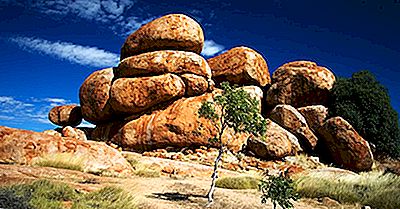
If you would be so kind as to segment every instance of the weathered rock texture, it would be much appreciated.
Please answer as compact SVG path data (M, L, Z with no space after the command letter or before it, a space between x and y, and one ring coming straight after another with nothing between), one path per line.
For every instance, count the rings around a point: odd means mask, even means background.
M337 165L342 167L348 169L355 171L367 171L371 169L373 162L373 156L370 148L368 142L361 137L347 121L340 117L335 117L327 120L323 126L320 130L321 139L325 145L329 154L331 161Z
M129 150L134 150L141 151L169 147L195 147L205 145L209 145L209 139L217 134L215 127L210 121L204 118L199 118L198 111L201 106L203 101L208 100L212 100L213 93L207 93L197 97L183 98L174 102L174 103L164 110L152 113L151 115L144 115L137 119L129 122L122 127L119 131L110 141L121 146ZM223 136L224 143L230 138L229 148L234 151L238 151L248 137L246 134L234 135L232 130L228 129Z
M114 69L114 73L116 78L125 77L131 77L148 76L159 75L167 73L181 74L190 73L210 79L211 77L211 70L204 58L194 53L190 52L180 51L166 50L164 51L160 51L150 52L129 57L121 61L117 68Z
M317 138L308 126L306 121L304 117L293 107L289 105L278 105L271 111L270 117L272 120L291 132L292 133L299 138L301 143L305 149L310 150L314 149L316 145L318 140Z
M251 49L246 47L235 47L224 53L218 56L211 58L207 60L212 71L213 78L216 82L220 83L224 81L228 81L232 83L244 85L253 85L264 86L270 84L271 80L267 64L262 55Z
M82 117L81 108L77 105L62 105L64 106L59 106L53 107L50 111L48 115L49 120L53 123L60 126L78 126L82 121Z
M295 61L283 65L274 72L272 76L272 84L267 93L266 99L268 106L273 107L279 104L287 104L296 107L302 107L311 105L326 104L329 96L329 92L333 87L335 80L335 76L331 71L324 67L318 66L316 63L308 61Z
M77 128L74 128L70 126L67 126L62 129L62 136L65 137L75 138L76 139L86 141L87 139L85 132Z
M186 93L184 93L188 96L195 96L200 95L204 93L209 90L209 81L207 81L204 77L193 74L182 74L180 76L185 84L186 88Z
M314 132L315 133L317 133L319 128L323 126L323 124L327 118L328 116L328 108L322 105L312 105L314 106L310 106L302 107L297 109L304 117L306 119L307 123L309 126Z
M127 57L146 52L162 50L177 50L194 52L200 54L204 44L204 35L201 27L194 19L182 14L170 14L154 20L146 24L141 27L127 38L121 50L121 60Z
M113 117L113 113L110 105L108 101L109 99L109 92L111 87L112 81L114 77L112 68L108 68L106 69L100 70L93 73L84 81L80 88L79 95L83 118L87 121L96 124L105 122L109 120Z
M157 76L133 78L120 78L114 81L110 92L111 96L110 103L114 111L120 113L132 114L141 112L158 104L182 97L185 95L185 84L179 76L167 73L163 75Z
M286 156L295 154L302 150L299 144L298 140L294 135L287 131L277 124L269 119L265 119L267 120L267 128L265 136L262 138L248 138L247 143L246 149L251 152L255 154L257 157L265 159L280 159Z
M40 158L45 157L50 157L57 154L64 153L69 153L74 156L79 157L83 159L83 167L85 172L92 172L96 173L107 172L113 175L127 175L132 174L132 168L121 153L103 143L98 142L77 140L73 138L65 137L64 138L36 132L16 129L0 126L0 163L31 164Z

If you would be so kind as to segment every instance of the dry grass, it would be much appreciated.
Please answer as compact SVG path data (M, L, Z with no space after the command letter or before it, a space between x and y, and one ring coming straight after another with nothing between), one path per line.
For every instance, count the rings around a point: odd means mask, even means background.
M44 156L35 160L32 165L35 165L45 167L50 167L66 169L72 170L83 171L84 169L84 163L85 159L81 156L77 156L71 153L56 153L58 154L53 154Z
M133 209L137 208L135 205L133 196L119 188L109 186L93 192L84 194L78 192L67 184L53 182L46 180L39 180L29 184L20 184L8 187L0 188L0 199L5 201L0 201L0 208L17 209L28 209L32 208L37 209L61 209L66 208L66 202L70 209Z
M135 156L127 154L128 155L124 155L125 158L130 164L134 170L134 175L141 177L153 178L160 177L161 170L159 168L155 168L147 165L142 164Z
M400 177L393 174L383 174L380 172L374 172L361 173L360 175L327 173L311 173L298 177L295 181L297 190L302 197L312 198L327 197L337 200L342 203L359 203L364 205L368 205L374 208L386 209L400 208Z
M258 189L258 186L260 182L260 180L254 177L248 176L241 176L237 177L225 177L217 179L216 183L216 187L230 189Z

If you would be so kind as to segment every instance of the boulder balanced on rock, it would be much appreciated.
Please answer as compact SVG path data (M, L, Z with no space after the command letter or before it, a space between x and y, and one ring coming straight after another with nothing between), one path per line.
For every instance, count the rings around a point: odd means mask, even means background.
M204 37L202 28L194 19L182 14L170 14L154 20L142 26L128 37L121 49L121 60L131 56L150 51L167 50L177 50L194 52L200 54L204 44Z
M63 106L59 106L53 107L50 111L48 115L49 120L53 123L60 126L78 126L82 121L82 117L81 108L77 105L65 105Z

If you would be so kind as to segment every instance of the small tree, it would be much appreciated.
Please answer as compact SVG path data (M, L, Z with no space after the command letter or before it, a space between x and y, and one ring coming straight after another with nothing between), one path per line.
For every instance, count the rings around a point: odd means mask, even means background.
M277 205L281 206L284 209L288 209L293 208L293 204L290 200L297 200L298 196L294 189L292 180L290 178L286 177L282 173L278 176L270 176L266 179L262 180L259 186L261 191L263 194L261 197L261 201L264 205L270 198L273 204L273 208L276 209Z
M222 156L225 151L225 147L229 144L229 139L224 145L222 138L224 131L228 128L232 128L235 133L249 133L259 137L264 134L266 130L266 122L259 113L258 102L255 98L253 98L246 92L243 89L230 86L226 81L221 84L222 91L221 94L214 96L213 101L204 101L198 112L201 117L211 120L217 131L217 135L210 139L210 142L218 143L219 147L219 152L217 157L214 162L214 171L212 175L212 181L210 189L207 195L208 199L208 206L213 202L213 195L215 188L215 182L218 177L217 171L219 162Z

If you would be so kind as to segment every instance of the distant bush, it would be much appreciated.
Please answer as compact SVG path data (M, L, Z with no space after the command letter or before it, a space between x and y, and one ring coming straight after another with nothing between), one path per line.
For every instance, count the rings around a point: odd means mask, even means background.
M363 205L368 205L374 208L387 209L400 208L400 177L393 174L384 174L374 171L375 172L361 173L360 175L348 174L340 174L314 173L312 172L308 174L299 176L295 181L297 191L301 197L308 198L313 198L328 197L336 200L342 203L359 203Z
M226 177L220 178L216 180L216 187L230 189L257 189L260 182L260 180L256 178L249 176L242 176L240 177Z
M131 209L136 208L133 201L133 197L119 188L113 187L107 187L90 193L84 194L78 192L68 185L64 183L56 183L46 180L40 180L29 184L21 184L0 188L0 208L15 209L61 209L65 208L63 202L67 201L72 203L72 209Z
M329 111L331 116L341 116L351 124L364 139L376 145L376 151L383 154L387 154L392 157L400 157L400 134L398 114L391 105L387 89L383 85L379 83L371 72L367 71L359 71L361 72L354 73L351 78L338 78L332 90L332 94Z
M292 201L296 201L298 199L298 195L294 187L293 182L291 179L285 176L282 173L278 176L266 176L266 178L262 180L259 186L262 193L263 193L261 197L261 202L264 204L270 199L273 204L273 209L276 209L278 205L284 209L289 209L294 207Z

